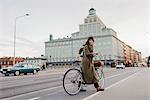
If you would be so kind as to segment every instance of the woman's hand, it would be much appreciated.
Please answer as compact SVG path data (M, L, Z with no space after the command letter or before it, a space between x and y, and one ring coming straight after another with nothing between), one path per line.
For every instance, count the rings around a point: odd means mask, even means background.
M93 57L94 56L98 55L98 53L93 53Z

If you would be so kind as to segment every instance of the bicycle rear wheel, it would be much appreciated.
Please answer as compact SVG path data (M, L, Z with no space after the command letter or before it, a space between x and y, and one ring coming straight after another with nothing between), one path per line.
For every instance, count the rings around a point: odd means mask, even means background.
M99 84L101 88L104 88L105 83L105 79L103 69L97 68L96 71L97 74L99 79Z
M79 93L79 91L80 91L83 80L82 75L80 71L81 70L75 69L70 69L64 74L63 81L63 87L66 93L68 93L70 95L77 95L75 94Z

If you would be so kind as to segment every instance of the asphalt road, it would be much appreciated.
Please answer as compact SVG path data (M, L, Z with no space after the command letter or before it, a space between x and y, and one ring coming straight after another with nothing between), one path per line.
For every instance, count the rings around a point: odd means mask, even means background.
M90 100L119 100L115 98L120 98L122 95L125 99L123 100L134 100L133 98L141 100L149 100L150 87L148 83L150 83L149 79L150 75L150 69L146 68L136 68L116 69L108 69L108 68L104 70L106 79L105 82L105 89L107 89L103 92L96 92L96 91L93 85L88 85L85 87L87 91L85 92L81 92L75 96L71 96L65 93L62 86L62 80L64 72L68 69L58 70L54 70L44 71L39 73L35 75L16 76L4 77L0 77L0 98L4 100L83 100L81 99ZM139 87L142 87L138 90L143 90L137 93L136 89ZM128 92L131 88L133 92ZM144 98L140 99L138 97L139 96ZM132 97L130 93L134 93ZM130 97L133 99L128 99L128 96ZM139 84L136 83L140 82L139 83ZM141 94L141 95L138 94L142 93ZM122 100L124 99L119 99Z

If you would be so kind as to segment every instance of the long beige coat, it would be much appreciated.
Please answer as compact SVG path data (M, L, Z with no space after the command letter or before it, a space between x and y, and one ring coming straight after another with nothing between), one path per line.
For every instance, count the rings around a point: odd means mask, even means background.
M85 45L83 49L83 53L82 66L81 68L83 73L83 77L85 82L90 84L97 83L99 81L96 73L95 70L93 62L93 47L89 45L90 46L86 45Z

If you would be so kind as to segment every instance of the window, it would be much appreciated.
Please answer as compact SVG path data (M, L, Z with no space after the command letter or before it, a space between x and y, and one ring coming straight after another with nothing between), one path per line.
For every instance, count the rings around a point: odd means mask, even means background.
M96 20L98 19L94 18L94 22L98 21Z
M66 45L70 44L68 43L70 42L66 41Z
M85 23L88 23L88 21L89 20L85 19Z
M90 18L90 22L92 22L92 18Z
M108 45L112 43L108 42L107 45L108 43Z
M53 48L54 44L54 43L52 43L51 45Z
M53 43L53 46L56 46L57 43Z
M107 44L105 43L104 41L103 45Z

